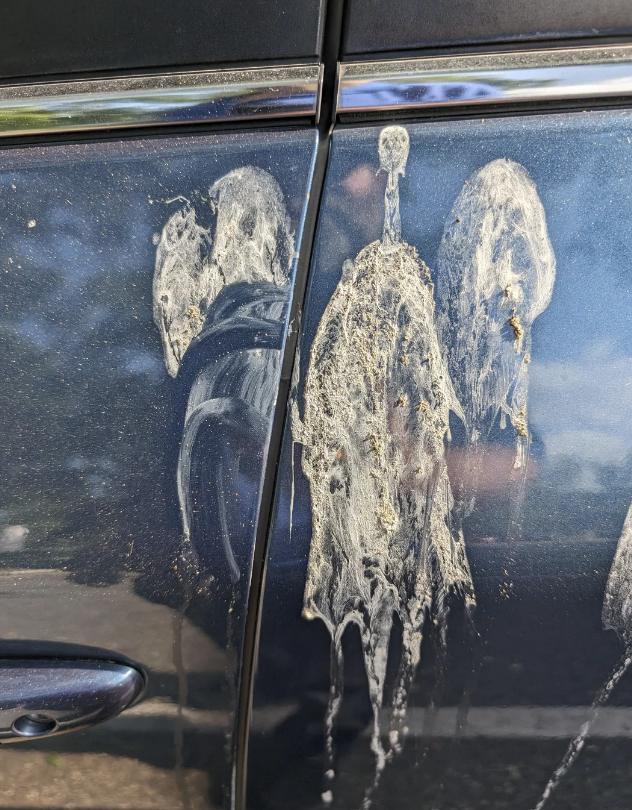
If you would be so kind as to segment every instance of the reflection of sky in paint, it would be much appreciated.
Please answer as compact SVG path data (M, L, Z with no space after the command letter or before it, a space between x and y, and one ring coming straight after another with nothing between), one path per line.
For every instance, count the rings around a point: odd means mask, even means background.
M79 337L95 330L101 321L119 322L127 304L152 331L136 360L125 359L131 370L155 365L146 359L149 353L161 360L160 344L151 320L151 283L155 251L151 235L160 230L172 208L163 203L182 193L204 192L218 177L234 168L238 149L238 166L245 159L257 165L257 156L243 153L246 137L225 136L222 140L180 139L180 149L173 148L176 141L130 142L126 148L121 144L51 148L6 152L0 162L0 264L6 271L26 274L38 286L42 274L59 279L49 290L44 287L36 311L14 305L5 315L27 339L41 347L67 349ZM305 150L299 149L295 155L282 145L289 137L278 135L258 139L278 143L277 154L263 154L262 167L274 172L282 186L301 169ZM277 164L282 150L284 155L282 172ZM283 188L290 200L293 196L290 188Z
M166 506L178 517L174 503L165 504L161 488L166 465L177 463L171 445L172 420L183 403L167 378L158 331L152 319L152 283L156 249L152 236L160 231L175 207L167 202L179 196L204 195L215 180L243 163L258 166L272 173L280 184L295 227L299 225L315 137L313 132L230 134L39 147L0 151L0 283L3 289L0 329L5 397L30 404L38 438L22 439L33 430L14 413L0 413L0 431L5 437L7 462L0 480L0 506L7 497L20 522L31 505L28 487L34 475L37 494L64 485L74 498L84 486L89 496L114 502L128 491L147 493L128 501L125 511L128 520L153 512L145 521L156 527ZM75 505L68 500L69 515Z
M632 453L632 348L630 319L632 296L632 115L625 111L511 119L408 125L411 147L406 176L400 184L403 239L418 248L421 257L434 272L437 251L446 218L464 182L477 169L492 160L505 156L525 166L535 182L546 212L549 232L557 260L557 278L551 305L534 323L531 370L530 410L532 430L544 444L547 459L567 455L585 464L619 464ZM372 196L381 197L383 187L376 175L375 145L379 128L337 133L334 140L333 157L325 203L337 214L322 225L322 240L317 247L317 259L331 265L321 270L307 324L309 341L338 278L343 259L353 258L364 245L381 235L381 220L373 215ZM334 232L345 229L344 240Z
M621 464L632 451L632 356L621 353L608 339L585 345L584 353L576 360L565 361L534 362L531 371L531 419L544 440L548 454L561 456L574 455L594 464Z

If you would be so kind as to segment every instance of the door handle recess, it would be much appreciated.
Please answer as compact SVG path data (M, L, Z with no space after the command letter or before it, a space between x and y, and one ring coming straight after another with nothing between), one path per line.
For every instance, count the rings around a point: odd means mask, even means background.
M86 728L114 717L134 702L143 691L146 678L140 670L131 665L101 660L66 660L39 658L29 659L0 659L0 742L5 743L42 737Z

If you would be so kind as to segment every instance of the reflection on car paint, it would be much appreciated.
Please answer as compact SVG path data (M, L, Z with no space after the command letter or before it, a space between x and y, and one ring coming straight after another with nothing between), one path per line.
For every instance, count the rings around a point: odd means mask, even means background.
M440 313L435 322L434 286L427 266L401 237L399 178L405 174L410 139L404 126L382 129L378 146L381 171L387 173L383 238L362 250L354 262L345 261L342 278L323 315L312 346L305 385L303 422L294 403L292 414L293 441L303 445L302 468L311 486L312 536L303 611L305 618L322 618L331 636L331 689L326 721L326 782L333 780L333 729L342 699L342 636L349 622L359 626L374 718L371 746L376 758L375 778L362 804L367 809L386 762L400 751L405 734L408 696L419 662L423 629L426 619L445 651L450 597L455 596L464 603L473 635L474 589L464 547L462 522L475 503L475 490L462 491L455 502L447 468L444 441L450 439L450 411L466 425L466 468L477 468L476 450L502 411L502 428L508 415L516 435L515 469L526 468L527 422L527 366L531 344L531 324L551 300L556 265L539 196L524 168L510 161L496 159L467 180L446 224L438 256ZM380 723L389 646L395 612L402 623L402 652L392 698L387 749L383 747ZM332 802L332 790L325 789L322 800Z
M0 510L0 612L3 637L73 642L104 647L133 657L149 670L149 697L123 723L51 740L49 750L63 757L77 748L84 760L67 760L86 775L58 790L53 805L90 803L90 757L139 763L113 778L107 801L116 808L135 796L134 773L146 785L155 769L164 796L146 799L166 809L231 806L233 735L252 550L296 258L313 162L316 134L305 131L240 133L40 146L0 151L0 258L3 316L0 331L2 376ZM179 461L188 442L191 464L182 480L190 488L190 544L184 543L178 486ZM153 317L153 283L157 263L159 299L172 340L165 349ZM32 781L44 794L45 772ZM221 279L212 295L204 279ZM215 723L191 721L202 716L215 717ZM161 297L174 292L171 310Z

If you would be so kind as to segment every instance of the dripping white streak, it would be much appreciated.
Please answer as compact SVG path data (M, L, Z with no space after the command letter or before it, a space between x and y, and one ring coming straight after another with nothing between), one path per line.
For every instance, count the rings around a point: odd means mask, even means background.
M548 798L575 761L583 746L600 707L606 703L615 687L630 666L632 657L632 504L628 510L607 581L602 610L602 622L605 629L615 630L624 643L625 652L624 657L595 698L589 718L583 725L578 734L571 742L564 758L550 779L535 810L542 810Z
M599 709L608 699L614 688L630 666L632 658L626 656L614 671L609 679L599 692L591 708L589 716L574 739L572 740L562 761L547 784L540 800L536 806L535 810L542 810L554 790L576 760L582 749L589 734L590 729L598 714Z
M368 808L386 761L400 749L409 691L418 664L425 616L431 611L438 617L441 641L446 642L442 619L449 594L456 593L470 609L474 603L473 586L461 536L449 528L453 502L445 461L444 439L447 435L450 409L463 419L439 345L435 324L433 288L428 269L411 246L401 241L398 180L404 173L408 149L408 133L402 127L388 127L379 134L380 167L388 172L383 240L365 247L353 262L345 262L342 277L321 319L311 351L304 396L304 418L301 424L297 408L292 409L293 440L303 444L302 467L310 485L312 508L312 537L302 615L324 620L332 639L332 680L327 719L327 774L332 773L333 729L342 696L342 634L349 623L359 627L374 719L370 745L376 760L375 780L365 795L363 807ZM382 746L379 720L394 612L399 615L403 630L403 651L394 695L388 751Z

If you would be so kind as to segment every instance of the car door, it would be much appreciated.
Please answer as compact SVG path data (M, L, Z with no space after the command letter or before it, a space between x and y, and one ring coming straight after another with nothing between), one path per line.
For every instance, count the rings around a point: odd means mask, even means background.
M327 4L100 5L24 3L3 12L0 103L4 369L0 682L3 742L0 799L5 807L457 807L627 807L629 529L627 288L630 19L626 4L418 6L349 0Z
M342 41L334 126L294 370L268 543L249 749L247 807L254 808L558 808L627 807L629 760L630 441L626 413L630 406L629 278L632 55L628 39L632 17L624 5L468 4L383 4L349 0ZM277 725L264 723L274 709Z
M268 454L298 265L305 264L304 226L316 156L322 10L319 2L302 3L300 18L291 3L181 4L177 7L139 4L26 4L2 11L0 73L0 264L2 268L2 458L0 521L0 736L2 740L0 802L2 807L201 808L232 807L241 674L253 552L271 459Z

